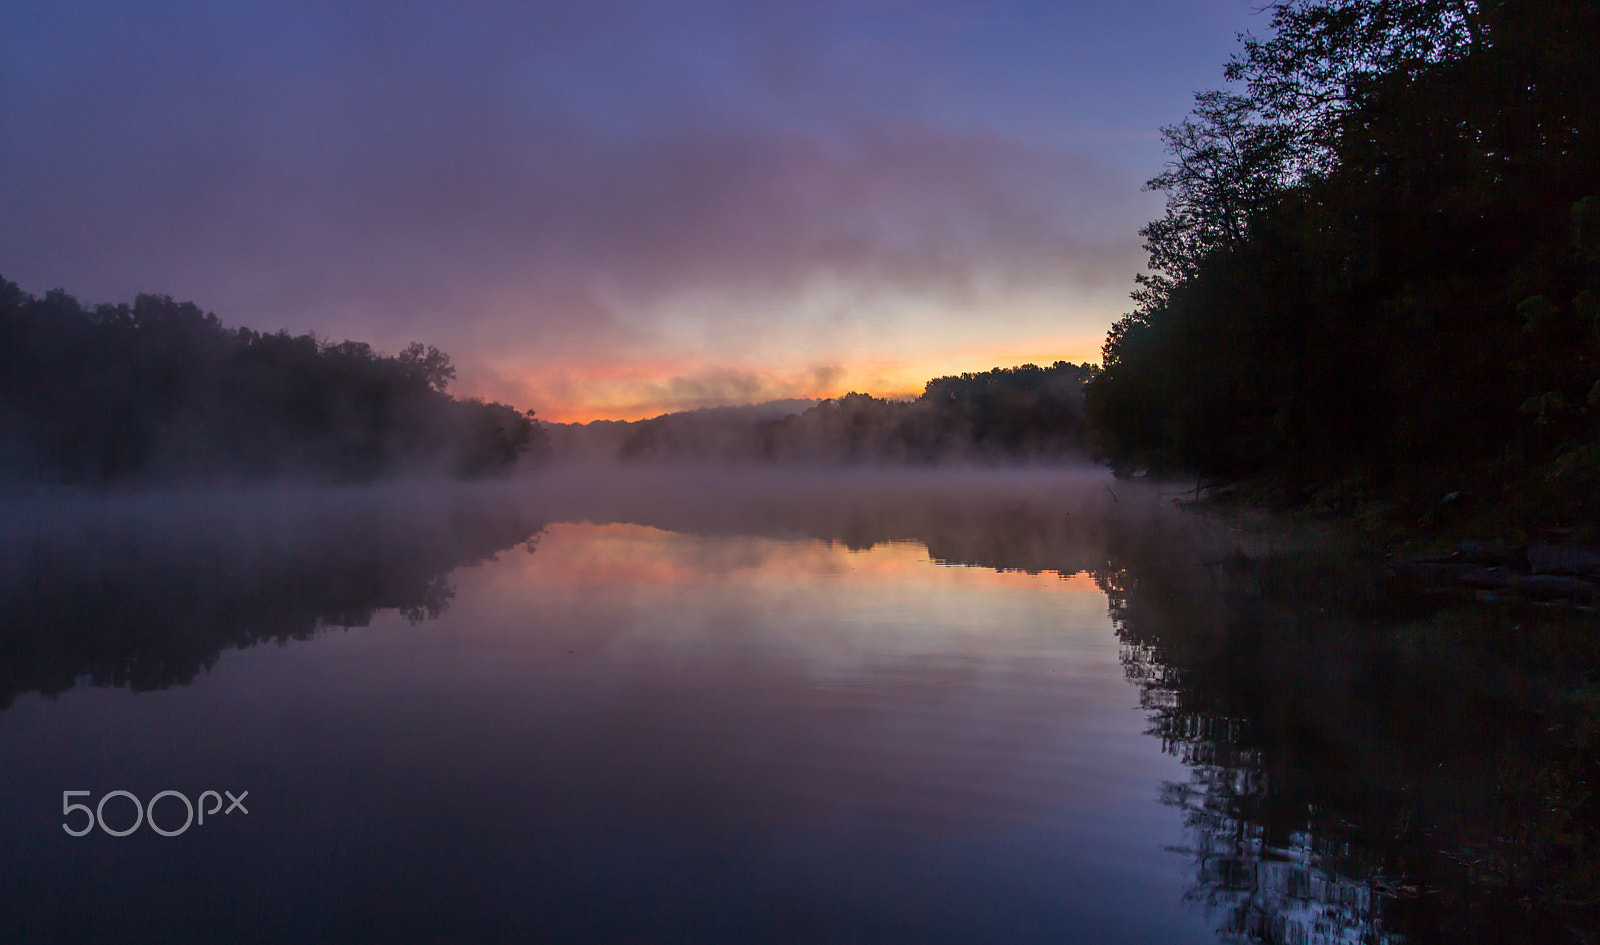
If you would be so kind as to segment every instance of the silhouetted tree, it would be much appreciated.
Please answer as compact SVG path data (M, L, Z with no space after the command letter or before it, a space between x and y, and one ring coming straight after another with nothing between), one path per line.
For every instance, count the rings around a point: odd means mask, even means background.
M1467 485L1523 498L1524 506L1575 521L1600 508L1600 411L1587 398L1600 376L1600 342L1590 318L1600 289L1588 220L1600 158L1600 67L1592 49L1600 28L1600 7L1582 0L1533 4L1458 0L1298 0L1273 4L1271 35L1248 38L1225 72L1242 90L1201 94L1194 117L1165 133L1174 161L1151 184L1168 192L1168 214L1144 229L1151 268L1134 295L1137 308L1113 325L1103 350L1103 372L1089 384L1088 414L1097 448L1117 466L1274 477L1292 499L1320 490L1388 495L1402 507Z
M616 455L623 460L758 461L775 463L930 464L945 461L1045 461L1087 456L1082 388L1095 368L1058 361L1046 369L1031 364L929 380L922 395L911 401L893 401L854 391L822 402L796 414L769 420L742 408L720 408L667 415L635 423L597 425L595 433L617 439Z
M367 343L224 328L214 315L164 296L141 295L130 305L100 305L89 311L60 289L39 299L0 279L0 470L22 480L92 485L129 482L293 475L363 481L399 471L484 475L508 469L525 456L545 457L549 447L533 415L499 404L455 400L444 392L455 372L445 352L415 342L395 358L378 354Z

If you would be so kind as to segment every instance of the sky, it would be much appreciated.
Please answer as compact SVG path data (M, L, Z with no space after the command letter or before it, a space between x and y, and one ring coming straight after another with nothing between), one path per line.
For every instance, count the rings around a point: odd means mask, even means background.
M195 302L230 325L366 341L393 353L415 339L449 351L459 372L453 392L510 402L550 420L637 419L672 410L857 392L910 397L932 377L1030 362L1094 361L1144 262L1137 229L1161 213L1162 195L1141 189L1165 162L1158 129L1183 119L1197 90L1217 87L1239 32L1266 30L1261 0L723 2L715 0L144 2L9 0L0 11L0 276L35 294L61 287L91 305L153 292Z

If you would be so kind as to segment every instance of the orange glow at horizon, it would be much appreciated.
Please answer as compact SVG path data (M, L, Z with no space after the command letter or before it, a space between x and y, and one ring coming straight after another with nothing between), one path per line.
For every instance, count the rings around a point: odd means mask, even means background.
M546 368L504 368L492 390L471 390L464 392L512 402L520 408L533 408L540 420L561 423L586 423L598 420L636 421L674 412L714 406L731 406L785 399L828 399L856 391L887 399L910 399L921 395L927 382L935 378L1030 364L1047 366L1056 361L1096 362L1102 338L1078 335L1026 343L928 352L899 358L859 358L825 369L770 367L752 369L686 359L656 358L595 363L571 362ZM709 392L696 389L697 379L738 378L736 389L720 395L708 381Z

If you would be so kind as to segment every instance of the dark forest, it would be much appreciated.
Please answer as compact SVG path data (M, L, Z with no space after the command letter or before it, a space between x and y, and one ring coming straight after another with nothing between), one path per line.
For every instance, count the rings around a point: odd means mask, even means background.
M509 470L523 455L541 456L548 448L533 415L499 403L455 399L445 392L455 372L446 353L415 342L395 357L378 354L367 343L225 328L215 315L165 296L140 295L133 304L83 306L62 290L37 298L0 279L0 469L13 480L96 487L157 483L276 478L361 482L399 473L476 477Z
M1269 35L1247 36L1225 71L1230 90L1200 93L1192 117L1163 131L1172 161L1149 185L1168 194L1167 213L1143 229L1150 266L1134 296L1136 307L1113 326L1103 349L1103 373L1088 386L1088 413L1098 448L1114 466L1265 483L1278 500L1378 519L1426 520L1444 495L1492 512L1507 531L1591 522L1600 505L1600 215L1600 84L1600 5L1585 0L1469 3L1456 0L1347 0L1274 4Z

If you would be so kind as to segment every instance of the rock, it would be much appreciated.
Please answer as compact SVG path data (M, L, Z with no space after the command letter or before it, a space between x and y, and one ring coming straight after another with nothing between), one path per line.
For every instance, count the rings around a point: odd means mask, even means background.
M1495 594L1514 594L1530 599L1592 605L1600 603L1600 583L1584 577L1545 573L1533 574L1497 566L1485 566L1466 562L1458 555L1447 561L1435 559L1399 559L1390 564L1393 572L1432 586L1461 586Z
M1454 558L1465 563L1520 569L1525 569L1529 566L1526 549L1518 546L1504 546L1486 542L1464 540L1458 543Z
M1405 575L1424 582L1435 583L1454 581L1465 566L1448 561L1436 559L1397 559L1391 565L1392 570L1397 574Z
M1587 605L1595 603L1600 591L1600 585L1581 578L1546 574L1527 574L1495 568L1475 568L1463 570L1454 576L1459 583L1482 590L1512 592L1531 599L1547 601L1561 601Z
M1528 546L1527 555L1530 569L1537 574L1582 575L1600 575L1600 549L1583 546L1536 543Z
M1547 574L1517 575L1510 587L1522 595L1541 600L1556 600L1593 605L1600 594L1600 586L1581 578Z
M1453 570L1452 576L1460 583L1474 588L1514 590L1519 579L1525 576L1515 572L1493 567L1486 568L1469 566Z

